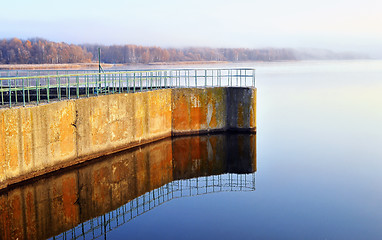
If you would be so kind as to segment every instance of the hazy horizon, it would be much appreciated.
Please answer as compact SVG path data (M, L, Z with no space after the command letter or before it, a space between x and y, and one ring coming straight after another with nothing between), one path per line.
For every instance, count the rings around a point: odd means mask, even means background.
M133 44L137 45L181 48L185 47L238 48L263 48L326 49L338 52L351 52L365 54L373 58L382 58L382 31L380 31L382 3L374 0L366 0L361 2L338 0L324 0L319 3L310 1L294 0L286 2L278 0L263 2L258 1L240 0L235 2L225 1L203 1L197 0L187 3L171 0L166 0L159 2L151 0L139 1L130 1L112 0L106 4L101 1L79 1L67 0L65 4L42 0L33 2L22 0L18 1L7 1L2 4L3 11L0 17L0 37L5 38L15 37L24 39L36 37L40 37L53 41L77 44L102 44L107 45L120 44Z

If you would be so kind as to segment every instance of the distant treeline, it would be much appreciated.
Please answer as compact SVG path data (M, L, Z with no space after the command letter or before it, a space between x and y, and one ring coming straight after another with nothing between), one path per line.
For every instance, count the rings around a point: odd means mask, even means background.
M98 61L98 48L101 48L101 62L106 63L127 63L131 64L140 63L168 62L187 61L280 61L308 59L346 59L359 57L358 55L348 54L339 54L326 50L315 50L299 51L292 49L274 48L256 49L234 48L185 48L181 49L153 47L146 47L134 45L115 45L109 46L89 44L81 45L54 42L39 38L24 40L15 38L0 40L0 64L40 64L47 63L51 64L62 63L81 63L94 61Z
M38 38L26 40L21 40L17 38L7 40L5 39L0 40L0 64L40 64L47 63L51 64L64 63L75 63L92 62L92 54L77 45L64 43L57 43Z
M141 63L164 62L189 61L267 61L290 60L295 60L296 58L292 49L255 49L233 48L187 48L181 49L153 47L146 47L134 45L115 45L111 46L89 45L81 45L84 49L93 54L93 59L95 62L98 58L98 48L101 48L101 61L107 63Z

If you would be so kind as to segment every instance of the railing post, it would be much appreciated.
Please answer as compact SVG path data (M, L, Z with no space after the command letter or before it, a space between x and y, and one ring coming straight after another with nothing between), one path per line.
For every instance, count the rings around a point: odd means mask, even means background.
M149 73L147 71L145 75L146 83L146 91L150 90L149 89L148 81L149 77Z
M181 86L181 70L176 71L178 72L177 80L179 85L178 86L179 89Z
M189 89L190 85L190 70L187 70L187 86Z
M79 97L79 76L76 76L76 82L77 86L76 90L77 100Z
M253 71L252 82L252 86L255 87L255 69L251 70Z
M218 86L221 87L221 70L218 70Z
M236 85L238 88L239 84L239 77L240 73L239 75L237 68L236 70Z
M70 86L70 77L68 76L67 80L68 78L67 90L68 88L67 92L67 96L69 100L71 96L70 89L71 91Z
M36 96L37 106L39 103L39 78L37 78L36 81Z
M27 83L27 87L28 99L28 103L30 103L30 93L29 88L30 90L30 85L29 72L28 74Z
M167 80L167 72L165 69L163 79L164 85L165 90L167 87L166 88Z
M103 95L107 95L107 94L109 90L109 84L107 84L107 74L104 74L104 83L105 83L104 87L105 91L104 89L105 94Z
M229 69L228 72L228 86L231 87L232 87L232 69Z
M89 80L90 76L91 75L85 75L86 89L86 94L88 98L90 95L90 82L89 84L90 78Z
M99 78L100 75L96 76L98 75L95 75L96 83L95 87L93 88L96 89L96 96L100 95L99 94L100 89L99 84L100 84L99 80L100 76Z
M142 76L142 72L140 72L140 90L142 93L143 89L143 83Z
M11 89L11 81L12 80L8 79L9 94L9 103L10 109L12 107L11 100L11 92L12 94Z
M173 82L172 71L170 71L170 85L171 89L173 86Z
M113 92L111 93L116 93L117 91L117 74L113 74Z
M58 81L57 90L57 96L60 101L61 99L61 88L60 84L61 86L60 81L60 79L58 71L57 72L56 85Z
M178 70L175 70L175 88L178 88Z
M162 89L162 80L163 78L162 77L163 71L159 72L160 75L159 79L160 85L159 83L159 88Z
M126 82L127 86L126 84L127 88L127 92L129 93L130 92L129 81L129 76L127 71L126 76Z
M176 70L176 75L175 80L177 89L178 88L180 88L180 70Z
M152 92L153 88L153 72L150 72L150 89Z
M134 71L133 76L133 91L135 94L136 82L136 74Z
M214 87L214 71L212 68L211 73L212 71L212 77L211 75L212 81L212 87Z
M4 105L4 101L3 90L3 82L4 81L0 80L0 85L1 97L2 105Z
M108 91L109 94L110 92L113 93L115 92L115 76L116 75L112 74L110 75L109 76L109 85L111 85L111 90Z
M197 70L195 70L195 87L197 87Z
M205 70L205 87L207 87L207 70Z
M24 81L24 77L22 80L22 88L23 102L23 107L25 107L25 101L26 103L25 98L25 92Z
M15 97L15 103L17 104L18 103L17 94L17 81L15 78L14 82L15 90L15 95L14 93ZM18 77L18 70L16 73L16 77Z
M247 85L247 71L245 68L244 73L244 79L245 83L244 87L248 86Z
M240 88L242 85L242 71L240 68L239 72L240 80Z
M49 103L50 98L49 94L50 86L50 79L48 76L47 81L47 90L46 88L47 94L47 102Z
M120 72L119 77L119 93L121 93L121 79L122 75Z

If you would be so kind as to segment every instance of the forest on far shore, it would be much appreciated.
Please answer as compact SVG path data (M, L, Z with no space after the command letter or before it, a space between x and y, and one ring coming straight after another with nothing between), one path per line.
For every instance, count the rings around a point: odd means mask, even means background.
M234 62L243 61L283 61L294 60L317 59L348 59L365 58L365 56L351 53L337 53L327 50L298 50L286 48L265 48L259 49L237 48L204 48L200 47L184 48L171 48L149 47L134 45L113 45L109 46L93 44L88 44L78 45L61 42L54 42L39 38L35 38L24 40L16 38L11 39L0 39L0 64L51 64L74 63L85 63L98 61L98 48L101 48L101 62L106 63L131 64L144 63L190 61L230 61Z

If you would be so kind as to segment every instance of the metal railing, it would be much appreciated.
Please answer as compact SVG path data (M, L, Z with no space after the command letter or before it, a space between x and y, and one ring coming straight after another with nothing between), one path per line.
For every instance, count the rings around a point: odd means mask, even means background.
M0 77L0 106L10 107L17 106L25 106L28 104L35 104L48 103L52 101L60 101L66 99L87 97L117 93L127 93L141 91L148 91L167 88L196 87L255 87L255 69L247 68L242 68L238 69L198 69L146 70L107 71L102 73L97 73L93 71L81 71L80 73L59 75L46 75L53 71L49 71L44 74L40 70L38 76L14 76Z
M82 223L71 229L50 239L96 239L102 237L106 240L106 234L115 229L141 215L173 199L222 192L229 192L238 191L242 192L255 190L255 173L241 174L228 173L228 174L201 177L183 180L176 180L161 187L146 193L130 201L124 205L110 212Z

